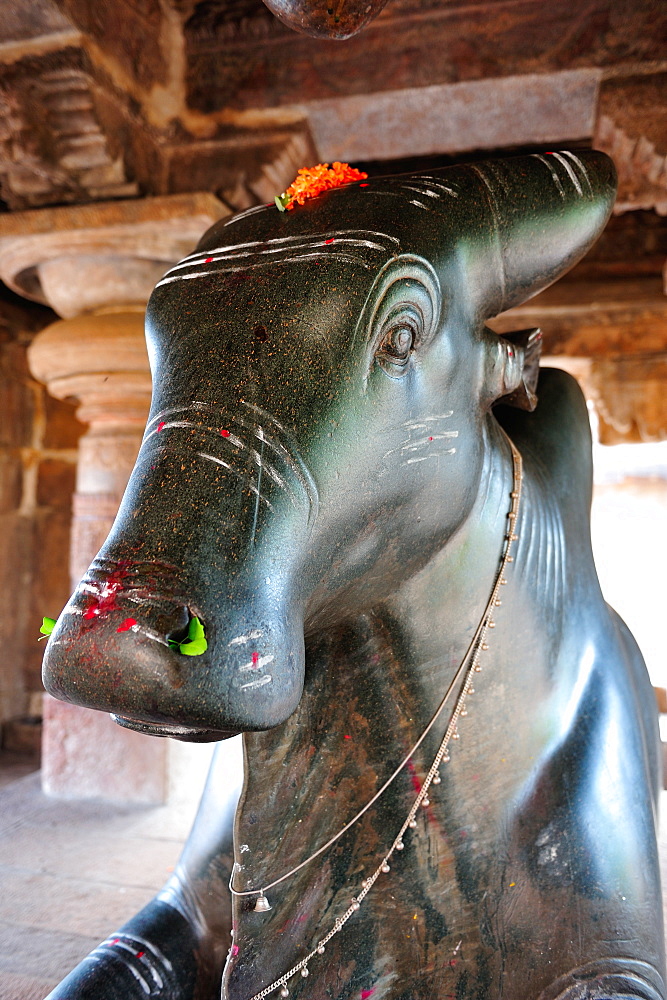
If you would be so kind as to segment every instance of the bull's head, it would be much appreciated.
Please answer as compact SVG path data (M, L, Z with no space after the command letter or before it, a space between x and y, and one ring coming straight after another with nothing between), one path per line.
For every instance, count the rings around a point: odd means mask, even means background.
M531 296L561 275L586 252L606 222L614 197L614 168L603 154L561 152L350 184L283 215L273 207L256 208L211 228L197 250L160 280L147 307L147 333L154 385L152 407L142 447L112 533L61 616L47 649L44 676L47 689L57 697L117 714L124 725L158 734L205 740L275 726L291 715L301 696L304 673L304 631L327 627L379 601L425 564L467 518L479 489L490 406L522 383L524 352L485 328L485 320ZM209 648L199 656L185 656L178 645L196 616L203 623Z

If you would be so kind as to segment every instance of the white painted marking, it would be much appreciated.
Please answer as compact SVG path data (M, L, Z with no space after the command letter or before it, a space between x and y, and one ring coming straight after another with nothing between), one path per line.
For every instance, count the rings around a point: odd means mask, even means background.
M553 165L546 156L539 154L533 154L535 158L536 158L546 166L549 171L556 186L562 198L565 198L565 192L563 188L559 177Z
M453 415L453 411L451 410L439 415L427 416L420 417L419 419L427 422L438 421L436 420L447 419ZM406 427L417 426L422 426L419 424L415 424L411 421L406 421L401 425Z
M193 422L187 421L173 421L168 423L164 423L162 430L174 427L182 427L196 428L199 426Z
M254 629L246 635L241 635L234 638L229 642L228 646L248 644L247 642L261 637L263 633L263 630Z
M453 430L431 435L416 441L408 443L400 449L403 451L409 451L426 446L437 440L446 439L457 438L459 434L459 430Z
M281 431L285 432L285 429L279 421L268 412L257 406L244 400L239 401L259 415L265 418ZM263 430L261 426L257 425L258 432L263 433Z
M258 426L255 432L257 439L270 448L277 454L281 456L290 469L298 473L298 467L290 453L280 442L275 442L272 438L267 438L262 427ZM283 429L277 425L281 431Z
M419 187L407 184L401 184L400 186L402 190L409 190L421 195L425 194L431 197L439 198L438 194L427 189L423 187Z
M170 408L162 411L152 418L148 425L149 428L171 414L199 408L206 413L212 413L217 420L223 424L235 419L244 427L248 427L261 442L265 444L287 464L291 470L295 472L306 492L312 509L316 492L311 477L299 467L288 451L280 444L267 437L262 427L249 427L242 419L222 413L219 408L209 403L194 400L189 406ZM270 477L289 494L291 502L297 507L299 499L273 466L264 462L259 453L255 449L249 448L252 455L259 467L265 469ZM259 414L283 433L284 429L277 420L263 410L241 400L246 405ZM223 440L231 441L234 446L244 449L248 448L235 434ZM204 433L219 435L219 426L215 428L192 424ZM232 472L236 471L221 459L211 458ZM156 432L155 427L152 432L147 432L144 443ZM207 453L199 453L202 457Z
M153 955L157 958L168 971L173 971L173 965L155 944L142 937L132 934L131 939L141 945L146 949L150 950Z
M577 192L581 196L583 196L583 190L576 174L572 167L565 158L564 156L559 153L554 152L552 155L562 164L569 176Z
M150 962L146 962L151 973L158 988L158 989L162 989L164 985L164 981L157 971Z
M389 248L381 244L368 240L353 239L345 237L332 237L335 243L327 244L320 239L316 242L305 243L301 246L282 246L274 248L232 252L229 248L222 251L216 256L209 255L205 257L198 255L193 258L186 258L167 272L169 276L185 268L205 264L235 262L245 258L260 257L280 254L285 255L293 251L318 249L327 256L336 255L338 245L347 244L354 247L363 247L380 251L389 252ZM218 269L210 268L206 273L215 273ZM325 246L330 246L332 249L321 250ZM290 260L289 256L283 259Z
M336 254L336 245L345 244L356 247L362 247L390 253L390 248L384 244L366 237L375 236L396 245L400 245L400 239L378 231L356 230L345 230L310 238L301 236L286 237L267 241L253 241L227 246L223 246L189 255L167 271L160 283L184 268L205 264L233 261L250 257L284 254L301 250L311 250L317 247L331 246L326 255ZM327 244L325 238L335 241L331 244ZM215 273L210 267L206 274Z
M263 469L277 485L284 489L287 489L287 484L271 464L263 461L259 453L254 449L250 449L253 459L259 468Z
M200 425L187 421L173 421L168 423L164 423L162 427L156 428L144 436L144 442L146 441L155 434L162 433L164 430L172 428L193 428L198 429Z
M230 471L234 471L231 466L226 462L214 456L204 453L198 452L197 454L198 456L211 461L222 466Z
M246 217L257 213L271 207L268 205L261 205L259 206L254 206L232 217L232 218L225 222L223 228L235 223Z
M443 451L434 453L424 456L408 459L402 463L403 465L412 464L423 461L433 458L438 458L442 455L450 455L455 453L457 449L454 448Z
M341 241L355 242L359 245L366 245L383 250L387 248L363 237L377 237L400 246L400 240L396 237L381 231L351 229L331 232L319 236L305 237L301 234L293 236L274 238L267 241L248 241L237 244L216 247L208 250L199 251L184 258L166 273L170 273L175 269L203 262L217 254L229 256L234 254L239 255L237 251L251 251L255 248L262 247L276 248L270 252L322 245L323 239L330 238ZM264 250L256 252L268 252Z
M197 452L197 456L223 466L244 482L247 488L261 500L270 510L274 509L270 501L261 494L255 485L248 481L247 477L244 476L227 463L220 459L207 453Z
M130 627L130 631L142 634L153 641L155 641L169 648L169 645L167 639L155 630L143 627L137 624Z
M149 984L140 974L133 965L122 956L116 952L115 956L117 960L122 962L140 984L145 994L149 996L151 991ZM121 948L127 951L135 957L137 956L130 948L121 941L112 946L109 943L108 947ZM99 953L100 947L94 950Z
M188 274L167 276L156 284L156 288L178 281L191 280L202 277L211 277L217 274L230 274L264 267L269 263L265 261L258 263L251 263L235 267L228 267L202 272L193 272ZM373 270L373 265L368 263L364 258L347 254L339 253L335 251L318 251L307 254L301 254L282 259L280 263L290 264L317 258L333 259L357 265L369 270Z
M567 150L562 150L562 155L567 157L579 166L590 193L592 194L592 188L586 166L575 154Z
M261 425L256 425L255 436L280 456L287 465L296 475L304 488L311 507L311 519L317 514L319 500L317 488L313 478L294 444L290 444L292 451L288 451L280 442L268 437ZM289 438L289 432L270 414L259 407L244 400L239 401L247 406L261 417L269 421L282 433Z
M430 175L420 175L420 179L429 181L433 187L438 188L442 190L453 197L458 197L459 193L454 189L444 184L438 179Z
M250 661L239 666L239 671L258 670L264 667L275 660L275 656L272 654L271 654L258 658L256 662Z
M260 687L266 684L271 682L272 676L266 673L263 677L253 681L248 682L240 686L240 690L252 689Z
M261 495L261 494L257 487L250 483L247 483L247 488L254 494L258 497L258 499L265 503L268 508L273 511L273 506L268 499Z

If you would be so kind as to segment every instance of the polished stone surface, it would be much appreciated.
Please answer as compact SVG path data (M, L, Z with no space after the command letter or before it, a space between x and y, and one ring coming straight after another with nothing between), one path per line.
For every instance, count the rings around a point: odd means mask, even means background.
M244 731L246 778L233 830L237 897L275 888L273 911L233 900L234 946L224 972L224 996L262 997L285 984L296 995L349 997L372 988L385 996L572 997L592 979L599 995L664 997L659 873L651 799L659 781L655 702L637 649L601 599L589 547L590 429L582 395L568 376L546 369L536 386L535 330L500 338L482 323L538 292L580 259L601 231L614 203L613 168L603 154L563 151L365 181L321 196L291 214L263 207L212 227L195 252L158 282L147 309L147 333L155 388L145 441L111 534L56 625L45 652L44 684L63 700L111 712L129 729L199 741ZM165 937L164 898L117 932L139 943L156 942L160 969L178 970L173 998L193 996L193 962L212 997L222 965L231 847L229 815L236 803L221 797L213 779L168 904L172 917ZM131 972L115 938L55 990L57 997L126 997ZM469 717L452 736L468 692L468 673L438 756L428 721L467 665L472 634L472 665L485 669ZM201 661L178 656L176 639L194 616L207 632ZM450 739L460 737L437 792L401 841ZM335 829L344 836L315 876L304 868ZM504 537L518 548L489 596ZM391 870L352 925L345 924L377 879ZM519 466L522 453L524 504L518 514ZM400 760L414 764L414 781L396 769ZM375 807L353 831L348 818L364 812ZM488 658L485 630L496 626ZM187 927L173 935L174 913Z
M116 806L97 802L67 803L45 797L41 792L37 773L0 789L0 1000L41 1000L97 943L141 908L172 871L196 806L147 808ZM663 885L667 885L667 792L662 793L661 811L664 818L660 846ZM72 858L79 856L81 864L72 871ZM0 784L2 780L4 758L0 754Z

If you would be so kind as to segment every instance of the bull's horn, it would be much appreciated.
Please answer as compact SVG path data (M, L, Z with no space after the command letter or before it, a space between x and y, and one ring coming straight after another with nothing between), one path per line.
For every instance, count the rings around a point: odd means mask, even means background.
M580 260L600 235L611 213L616 193L616 173L613 163L605 154L595 151L563 152L538 153L527 156L468 165L468 169L477 175L484 196L488 203L497 234L497 284L485 305L487 318L520 304L553 282Z

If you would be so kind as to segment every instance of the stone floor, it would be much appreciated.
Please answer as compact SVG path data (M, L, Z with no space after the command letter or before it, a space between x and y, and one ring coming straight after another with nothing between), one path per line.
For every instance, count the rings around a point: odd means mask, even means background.
M32 773L39 769L39 755L2 749L0 753L0 790L19 779Z
M3 751L0 761L0 774L13 771L16 779L0 788L0 1000L41 1000L95 945L142 907L162 885L172 870L191 825L196 804L159 807L120 806L96 802L71 802L49 799L41 794L39 772L20 776L30 764L26 761L8 761Z
M87 952L146 903L171 873L194 816L196 802L165 807L116 806L97 802L71 802L49 799L41 794L38 771L26 774L26 768L35 767L35 761L9 759L0 753L0 772L14 777L0 789L0 1000L41 1000ZM667 886L667 791L663 803L663 834L661 846L663 881Z

